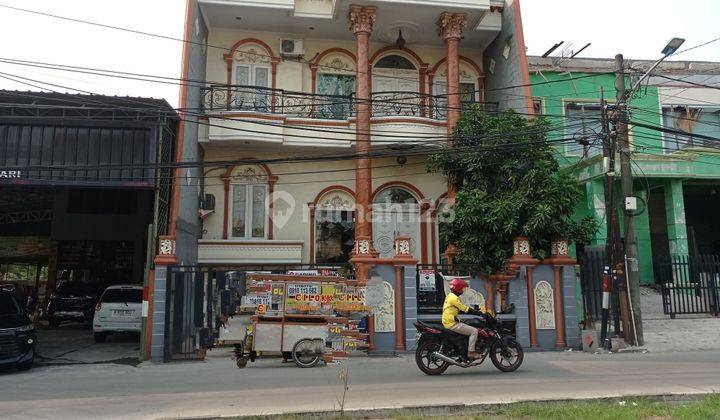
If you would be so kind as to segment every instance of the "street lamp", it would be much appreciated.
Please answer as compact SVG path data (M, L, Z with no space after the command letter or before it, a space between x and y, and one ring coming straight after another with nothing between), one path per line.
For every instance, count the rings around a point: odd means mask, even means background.
M668 42L662 51L662 54L666 57L675 53L679 48L685 41L685 39L681 38L674 37Z
M653 70L665 59L676 52L679 48L686 40L683 38L674 37L668 42L661 52L664 55L657 61L635 82L627 93L628 97L633 94L635 90L639 87L643 80L648 77Z

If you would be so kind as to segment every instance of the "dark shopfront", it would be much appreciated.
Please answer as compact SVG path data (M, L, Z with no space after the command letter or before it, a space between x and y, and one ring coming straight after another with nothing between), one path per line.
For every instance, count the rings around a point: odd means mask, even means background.
M171 161L176 116L166 101L151 99L0 91L0 283L11 284L34 300L36 308L43 308L44 303L60 283L88 283L100 289L112 284L146 284L152 261L147 255L154 249L157 236L166 233L171 169L155 166Z

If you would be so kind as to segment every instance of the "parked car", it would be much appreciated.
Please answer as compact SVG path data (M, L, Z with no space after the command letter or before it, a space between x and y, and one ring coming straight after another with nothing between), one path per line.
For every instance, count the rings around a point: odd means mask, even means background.
M0 289L0 367L14 367L19 370L26 370L31 368L33 364L35 355L36 335L35 328L28 315L14 293Z
M104 342L109 334L117 332L128 332L139 333L141 329L142 307L142 287L134 285L115 285L109 287L105 290L95 308L95 312L93 320L93 331L96 342Z
M47 306L46 313L46 317L51 327L55 327L59 326L61 322L67 321L84 322L90 322L93 318L95 306L98 300L98 291L97 286L89 283L61 283L50 297Z

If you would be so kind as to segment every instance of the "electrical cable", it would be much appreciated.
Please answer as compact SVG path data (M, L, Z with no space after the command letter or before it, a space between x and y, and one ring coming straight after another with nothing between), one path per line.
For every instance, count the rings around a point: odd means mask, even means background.
M179 120L212 127L217 127L225 129L229 129L235 131L249 132L255 134L267 134L285 137L292 137L316 139L316 137L297 134L281 133L269 133L262 131L239 128L240 127L229 127L222 125L214 124L207 122L194 121L181 118ZM389 137L412 138L417 143L425 143L416 140L416 137L412 136L385 136ZM353 140L345 138L341 139L335 138L324 138L330 140L337 140L345 142L349 142ZM253 121L250 123L256 123L260 125L267 125L278 126L271 123ZM373 140L377 143L397 143L393 141ZM451 137L445 136L438 136L437 139L444 139L446 140ZM8 78L7 73L0 73L0 77L4 77ZM77 89L79 91L93 95L92 92L85 91ZM23 78L20 76L13 76L28 80L32 80L34 79ZM44 89L53 91L55 93L62 94L62 93L45 88ZM238 119L226 118L231 121L236 121ZM335 132L331 130L322 130L325 132ZM91 101L96 103L105 104L99 101ZM350 134L346 132L336 132L342 134ZM195 116L205 116L201 114L195 114ZM562 127L558 127L558 129L563 129L567 126ZM57 87L60 85L48 84ZM37 88L36 84L32 86ZM64 88L69 88L65 86L61 86ZM282 124L280 127L284 127ZM136 109L131 110L136 111Z

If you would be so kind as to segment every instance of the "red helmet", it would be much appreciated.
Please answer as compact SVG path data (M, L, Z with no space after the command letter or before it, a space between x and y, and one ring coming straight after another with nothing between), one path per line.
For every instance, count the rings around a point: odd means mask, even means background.
M455 278L450 281L449 285L450 289L453 293L460 294L462 293L465 288L469 287L468 283L464 280L460 278Z

